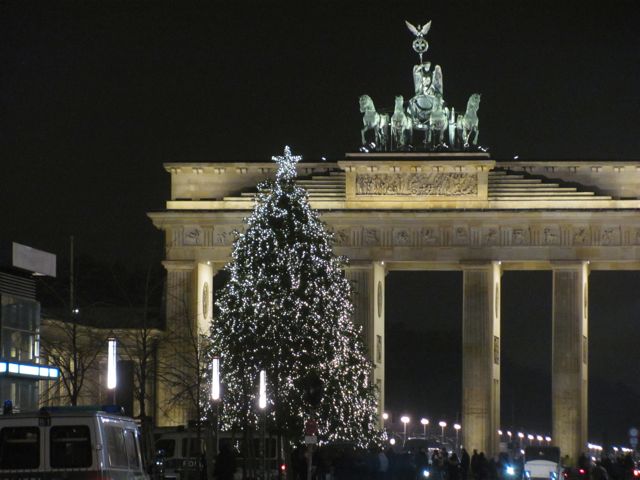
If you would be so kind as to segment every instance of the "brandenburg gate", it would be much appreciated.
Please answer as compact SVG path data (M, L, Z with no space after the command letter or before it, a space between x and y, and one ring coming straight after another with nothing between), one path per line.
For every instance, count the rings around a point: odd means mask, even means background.
M376 112L370 97L359 99L363 115L362 148L337 162L298 163L299 184L308 190L310 202L336 236L335 252L350 259L347 274L354 287L355 322L360 323L374 368L373 379L379 389L379 410L383 411L385 375L385 274L392 270L457 270L463 272L462 356L462 431L465 448L497 453L500 422L501 306L501 273L506 270L551 270L553 279L552 340L552 442L574 458L586 448L588 371L588 282L590 270L640 270L640 162L602 161L496 161L477 144L479 96L470 98L466 113L457 117L442 99L442 70L422 61L429 25L412 29L421 62L413 68L415 93L406 107L396 96L396 110L392 118ZM208 330L213 300L212 279L229 261L235 231L243 231L243 221L254 205L257 183L275 174L274 162L220 163L170 163L164 165L171 178L171 197L163 211L148 214L152 222L166 234L167 320L174 328ZM189 411L177 407L160 415L159 424L186 423ZM180 302L187 304L192 316L176 316ZM158 385L158 404L172 394Z

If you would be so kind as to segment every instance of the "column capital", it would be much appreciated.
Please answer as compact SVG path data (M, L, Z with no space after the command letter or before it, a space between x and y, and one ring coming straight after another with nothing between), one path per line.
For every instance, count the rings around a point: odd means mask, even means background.
M343 268L346 270L370 270L377 265L382 267L386 269L386 262L381 260L371 260L367 261L358 261L348 262L350 263Z
M586 272L589 273L589 266L590 262L587 260L552 260L549 262L552 270L577 270L586 269Z
M197 264L197 262L189 261L170 260L162 261L162 264L167 271L193 271Z
M497 267L498 269L502 270L502 262L499 260L462 260L459 262L461 270L484 270Z

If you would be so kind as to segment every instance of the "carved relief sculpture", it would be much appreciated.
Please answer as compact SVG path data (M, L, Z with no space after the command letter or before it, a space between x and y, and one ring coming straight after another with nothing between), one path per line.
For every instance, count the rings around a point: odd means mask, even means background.
M459 173L383 173L381 174L356 174L356 195L387 195L410 196L478 196L478 179L477 174Z

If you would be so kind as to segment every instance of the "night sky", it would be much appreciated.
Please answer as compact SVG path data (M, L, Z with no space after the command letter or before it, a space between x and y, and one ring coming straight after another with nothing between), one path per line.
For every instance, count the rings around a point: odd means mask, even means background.
M79 251L106 261L139 263L160 258L162 239L144 213L161 209L170 192L163 162L196 161L265 161L287 144L311 162L324 156L333 161L358 148L361 118L357 97L368 93L380 108L392 108L394 95L412 93L411 69L417 58L403 20L418 24L433 20L426 59L443 67L445 100L461 109L471 93L481 92L480 139L497 159L640 159L640 137L637 126L640 107L640 6L635 2L454 2L442 0L438 2L314 2L291 9L274 2L219 4L180 2L0 2L0 149L3 167L0 178L1 236L58 254L64 262L69 235L75 235ZM391 273L388 277L388 368L392 373L387 394L390 409L454 419L460 408L460 352L461 274L445 273ZM640 425L637 336L637 273L611 274L591 273L590 419L592 440L622 440L632 421ZM503 278L503 424L545 432L550 431L550 273L507 273ZM417 343L410 349L393 348L404 333Z

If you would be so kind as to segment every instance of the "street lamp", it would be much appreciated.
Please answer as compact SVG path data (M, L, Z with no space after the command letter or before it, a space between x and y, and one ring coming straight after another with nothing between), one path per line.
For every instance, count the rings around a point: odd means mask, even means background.
M529 441L529 446L532 446L532 442L534 438L535 437L531 434L528 434L527 437Z
M522 448L524 445L524 434L522 432L518 432L517 435L519 439L519 448Z
M423 426L423 436L426 440L427 436L427 427L429 424L429 420L425 418L422 418L420 421Z
M259 400L258 405L261 411L262 425L261 439L262 453L262 470L263 478L267 477L266 476L266 439L265 441L266 419L265 414L267 404L266 385L266 371L261 369L259 376Z
M442 442L444 445L444 438L445 428L447 425L448 424L444 421L440 421L439 424L442 430Z
M116 404L117 373L117 342L115 338L108 338L107 376L107 389L112 390L113 400L113 404Z
M455 449L458 450L459 450L459 432L461 428L461 425L456 423L456 424L453 425L454 430L455 428L456 438L456 442Z
M543 437L541 435L537 435L536 438L537 442L538 440L538 445L542 445Z
M219 450L219 433L218 420L219 416L220 384L219 357L215 356L212 358L211 373L212 377L211 390L211 399L215 406L214 431L215 438L214 439L214 447L213 458L216 458Z
M545 440L547 443L547 445L550 445L551 443L552 438L550 436L546 436L545 439Z
M400 419L403 424L403 437L404 442L406 442L407 436L407 425L410 421L410 417L405 415L406 416L402 416L401 419Z
M389 414L387 412L383 412L382 414L383 424L383 429L387 430L386 429L386 422L389 418Z

